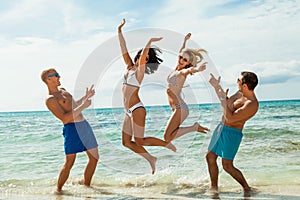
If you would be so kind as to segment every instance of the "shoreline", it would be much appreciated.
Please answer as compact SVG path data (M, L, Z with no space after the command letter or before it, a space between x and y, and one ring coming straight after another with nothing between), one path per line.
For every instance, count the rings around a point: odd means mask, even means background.
M55 194L55 188L54 186L43 188L39 191L39 187L34 187L32 191L27 191L20 188L7 188L8 190L1 188L1 192L0 199L10 199L14 200L21 199L37 199L41 200L46 199L64 200L73 199L142 199L190 199L188 200L201 199L281 199L292 200L300 198L300 185L295 184L295 185L273 185L269 185L254 187L257 191L249 196L245 197L240 187L230 189L221 187L218 194L216 194L209 192L207 187L191 188L188 187L179 189L174 185L166 185L163 187L159 186L143 187L125 187L93 186L89 188L79 185L66 186L62 194Z

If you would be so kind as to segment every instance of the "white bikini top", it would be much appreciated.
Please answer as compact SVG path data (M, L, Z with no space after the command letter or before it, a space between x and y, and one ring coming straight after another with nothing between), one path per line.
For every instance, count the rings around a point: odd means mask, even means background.
M176 82L176 78L178 71L174 71L172 72L168 75L167 80L168 83L173 85L176 86L177 85Z
M138 81L136 77L135 71L131 70L130 69L127 77L127 79L125 74L124 73L123 80L123 84L124 84L135 87L140 87L140 83Z
M175 86L177 86L177 77L178 73L179 73L181 72L176 70L172 72L168 75L167 80L168 84ZM181 87L186 88L184 87L189 87L189 84L186 84L185 86L185 84Z

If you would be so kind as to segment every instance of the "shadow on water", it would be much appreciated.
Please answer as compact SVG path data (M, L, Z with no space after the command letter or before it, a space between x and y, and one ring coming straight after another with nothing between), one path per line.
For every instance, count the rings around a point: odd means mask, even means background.
M214 199L225 200L229 199L250 200L274 200L278 199L283 200L281 199L288 200L296 200L300 199L299 196L286 195L274 194L270 194L262 192L256 190L250 193L237 192L229 191L231 192L224 191L214 192L216 191L211 191L205 188L200 188L196 190L194 188L192 191L176 190L171 189L164 193L162 194L169 196L168 200L169 199L187 199L185 200L192 199ZM171 197L173 196L174 198Z
M185 193L184 194L180 193L171 192L163 193L163 194L174 197L174 199L181 199L179 198L186 199L208 199L206 200L212 199L225 200L229 199L248 200L283 200L281 199L288 200L298 200L299 198L300 197L285 195L280 195L263 193L256 192L258 193L249 194L230 192L221 192L217 193L202 191L202 193L195 192Z

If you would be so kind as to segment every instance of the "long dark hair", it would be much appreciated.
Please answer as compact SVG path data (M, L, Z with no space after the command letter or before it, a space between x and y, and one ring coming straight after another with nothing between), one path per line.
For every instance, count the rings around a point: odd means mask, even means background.
M147 74L151 74L155 72L158 68L159 64L160 64L164 61L162 59L158 57L158 53L162 53L160 49L158 48L149 48L148 57L148 59L146 65L145 73ZM143 49L140 49L137 53L137 54L134 59L134 64L140 57L141 53Z

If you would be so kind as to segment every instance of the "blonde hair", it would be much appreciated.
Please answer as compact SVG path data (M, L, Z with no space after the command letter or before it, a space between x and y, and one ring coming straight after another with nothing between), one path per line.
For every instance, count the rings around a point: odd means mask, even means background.
M193 67L195 66L203 60L204 58L202 54L199 52L209 53L204 49L192 49L186 48L182 50L181 53L185 53L188 54L189 58L190 65L186 67Z
M41 78L43 82L45 82L47 85L46 79L47 81L48 75L53 71L57 71L53 68L48 68L50 69L43 70L41 74Z

